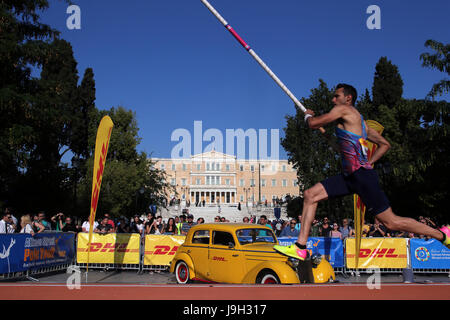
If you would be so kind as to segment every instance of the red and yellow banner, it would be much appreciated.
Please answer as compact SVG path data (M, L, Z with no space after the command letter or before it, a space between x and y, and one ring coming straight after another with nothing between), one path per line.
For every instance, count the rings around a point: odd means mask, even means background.
M98 128L96 140L95 151L93 174L91 202L90 215L89 220L90 226L88 243L91 243L96 213L99 197L100 191L106 160L111 134L114 124L109 116L104 116L101 121ZM88 257L86 263L89 263L89 252Z
M89 238L89 233L78 233L77 250L77 263L94 263L117 264L140 264L140 234L109 234L103 235L95 233L92 236L92 242L88 246ZM89 253L88 251L88 247L90 247Z
M346 239L346 262L347 268L355 269L356 267L365 269L370 268L407 268L407 240L403 238L365 238L361 240L361 247L359 253L359 261L357 267L355 263L355 243L354 239Z
M355 240L356 252L359 252L359 250L361 243L362 230L364 223L365 212L366 208L360 197L354 193L354 214L355 236L356 234ZM377 145L367 140L365 142L365 146L363 146L367 148L367 156L370 161L374 153L377 148ZM368 127L372 128L380 134L384 131L384 127L379 123L373 120L367 120L366 122ZM358 260L360 255L354 255L354 265L359 265Z
M145 238L144 265L169 265L173 258L179 246L185 242L185 236L159 235L147 235Z

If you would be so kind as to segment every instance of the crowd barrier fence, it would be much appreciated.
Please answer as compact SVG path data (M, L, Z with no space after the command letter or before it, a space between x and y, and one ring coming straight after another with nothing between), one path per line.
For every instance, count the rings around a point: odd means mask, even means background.
M56 271L64 270L74 262L75 254L75 233L49 232L36 234L32 236L29 234L4 234L0 235L0 279L15 279L25 277L29 278L33 275Z
M167 271L178 248L184 241L185 236L159 235L120 234L109 234L105 235L93 234L89 256L89 265L87 265L87 253L88 233L79 233L76 238L74 233L53 232L37 234L33 237L27 234L0 235L0 280L21 278L44 273L63 270L74 264L81 268L135 270L139 273L146 271ZM311 253L318 253L325 256L336 272L346 275L356 272L371 272L376 271L382 273L400 273L409 268L415 273L450 273L450 250L443 246L439 241L431 240L400 238L362 238L359 262L359 268L355 269L354 238L349 238L344 241L334 238L313 237L308 239L307 247ZM293 243L296 239L279 237L279 244L286 245Z

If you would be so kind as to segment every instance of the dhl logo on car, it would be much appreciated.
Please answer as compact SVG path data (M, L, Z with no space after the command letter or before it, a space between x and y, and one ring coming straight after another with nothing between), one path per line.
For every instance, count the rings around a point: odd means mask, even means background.
M145 251L145 254L156 255L175 255L176 251L178 250L179 246L172 246L174 247L162 245L158 245L156 246L155 246L153 251Z
M359 257L362 258L406 258L406 254L396 254L396 249L394 248L377 248L373 249L360 249L360 253ZM347 256L348 258L352 258L356 256L353 254L348 253Z
M128 243L91 243L89 252L117 252L122 253L135 252L139 252L139 249L127 249ZM84 252L88 252L88 248L78 248L78 251Z

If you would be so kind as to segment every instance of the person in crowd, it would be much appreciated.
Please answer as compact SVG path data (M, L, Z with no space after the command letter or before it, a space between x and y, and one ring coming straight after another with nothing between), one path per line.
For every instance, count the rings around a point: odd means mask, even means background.
M58 231L62 231L63 225L64 225L65 217L64 213L60 212L55 215L51 217L51 219L52 229Z
M315 219L314 219L311 227L310 234L311 237L319 237L320 235L320 230L321 224L319 220Z
M217 223L221 222L221 220L220 216L216 216L214 219L214 222Z
M137 233L142 234L144 227L144 225L142 221L139 217L139 215L135 215L133 218L133 219L130 224L130 232L133 233Z
M164 230L164 234L167 235L177 235L178 233L178 229L176 225L175 220L174 218L169 218L167 222L166 226Z
M155 231L154 225L155 219L153 215L153 213L149 212L147 215L147 219L144 225L145 227L145 234L154 234L156 230Z
M354 236L354 232L352 228L350 226L347 218L344 218L342 221L342 225L339 229L339 230L342 235L342 239L345 239L349 237L353 237Z
M201 224L205 223L205 221L203 217L201 217L197 219L197 224Z
M225 217L221 217L220 220L222 222L226 222L226 218Z
M108 223L109 218L107 217L103 217L100 224L94 229L94 232L105 235L106 234L112 233L115 231L110 223Z
M39 223L41 223L45 228L45 230L43 231L47 231L52 230L51 223L46 220L46 216L45 212L42 211L38 213Z
M108 219L108 225L109 223L112 227L113 232L117 231L116 230L116 226L114 222L111 218L110 214L109 213L105 213L104 216L105 217Z
M163 234L164 232L164 227L165 227L161 216L157 216L154 222L155 227L155 234Z
M191 214L190 213L187 217L187 222L183 223L181 233L182 235L186 235L192 226L197 225L195 224L197 223L193 222L194 216Z
M61 229L62 232L67 232L78 233L79 231L79 230L73 220L72 217L69 216L65 218L65 221Z
M295 227L300 233L301 226L302 216L301 214L300 214L299 213L297 223Z
M6 211L3 213L2 220L0 220L0 234L8 234L15 233L16 227L13 221L11 213L10 213Z
M332 224L332 229L329 233L329 237L334 238L338 238L342 240L343 240L343 236L341 232L339 230L339 226L337 222L336 222Z
M368 234L369 237L387 237L388 235L388 231L386 227L376 218L375 219L374 225L371 228Z
M372 226L370 224L366 223L366 220L363 221L362 230L362 237L368 237L369 235L370 230Z
M31 234L33 237L35 233L32 226L32 223L30 215L26 214L27 215L23 215L20 220L20 224L21 228L20 233L24 233Z
M332 229L328 222L327 218L324 218L324 220L319 230L319 236L322 237L329 237L332 230Z
M272 225L268 223L268 220L266 215L261 215L259 220L259 224L270 228L272 229ZM259 234L261 236L266 236L268 235L266 231L262 230L261 230Z
M248 217L244 217L243 219L243 223L250 223L250 221Z
M87 233L89 233L90 229L90 225L89 218L88 220L83 222L82 227L82 232ZM94 226L93 224L94 230L95 230L99 224L97 221L94 221Z
M181 235L181 232L183 224L186 222L186 215L180 215L179 218L179 222L176 223L176 226L178 231L178 235Z
M297 238L299 234L300 230L296 228L297 222L298 221L294 218L292 218L287 226L284 228L283 229L280 235L280 237L286 237L293 238L291 237Z
M115 232L118 233L131 233L130 228L130 227L126 222L124 217L122 216L121 216L118 221Z

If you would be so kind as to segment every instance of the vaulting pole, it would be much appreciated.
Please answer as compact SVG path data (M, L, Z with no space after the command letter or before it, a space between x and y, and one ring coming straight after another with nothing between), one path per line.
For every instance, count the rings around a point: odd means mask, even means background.
M269 75L280 87L291 99L300 110L304 113L306 109L302 104L293 94L286 86L273 72L264 62L237 33L228 23L217 11L207 0L201 0L202 2L227 29L234 37L249 53L259 64ZM325 133L325 131L322 127L318 129L323 133Z

